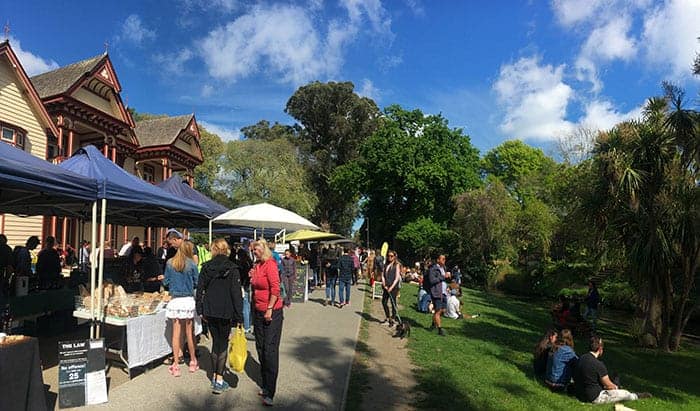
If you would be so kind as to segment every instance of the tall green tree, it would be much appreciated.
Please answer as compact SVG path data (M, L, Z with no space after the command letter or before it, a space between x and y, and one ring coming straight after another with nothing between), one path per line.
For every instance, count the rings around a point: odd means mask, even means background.
M292 141L297 141L301 130L298 125L284 125L276 122L271 125L269 121L265 120L260 120L259 123L241 128L241 132L246 139L270 141L275 139L282 138Z
M354 92L354 85L350 82L331 82L325 83L313 82L298 89L287 102L285 112L295 118L303 127L296 138L302 154L302 162L310 172L312 189L317 195L318 201L312 216L325 228L345 234L349 232L356 215L358 198L345 191L334 190L330 184L334 170L356 159L360 145L376 128L380 111L371 99L360 96Z
M500 179L509 191L522 201L524 195L528 194L528 190L539 184L540 189L544 189L546 179L557 169L557 163L550 157L545 155L541 149L530 146L519 140L510 140L505 142L486 153L482 160L482 170L485 174L494 176ZM525 179L530 184L522 184ZM530 189L530 194L540 194L534 193Z
M370 220L370 238L375 245L386 241L393 243L402 227L412 223L416 227L438 226L445 230L453 215L452 196L480 186L478 150L470 143L470 138L459 129L451 129L446 119L439 115L426 115L419 110L408 111L398 106L391 106L386 109L379 127L374 134L360 145L359 155L355 161L337 169L333 179L333 187L338 191L350 193L356 192L363 197L363 215Z
M222 166L223 170L221 183L222 187L236 206L261 202L267 202L293 211L305 217L310 217L315 209L317 198L309 183L310 178L308 172L299 162L295 146L288 140L279 138L270 141L262 140L244 140L228 142Z
M630 278L637 288L642 304L645 331L654 338L663 350L676 349L680 346L680 336L692 313L698 306L696 279L700 262L700 195L698 158L700 125L698 112L684 108L684 94L680 89L666 84L664 97L650 99L645 106L643 120L623 123L600 135L596 143L591 167L595 178L592 189L582 207L601 232L623 245L628 261Z
M200 126L200 144L203 158L203 162L194 169L195 188L204 194L210 197L220 197L216 185L221 171L221 167L225 146L221 138L217 135L208 131L205 127Z

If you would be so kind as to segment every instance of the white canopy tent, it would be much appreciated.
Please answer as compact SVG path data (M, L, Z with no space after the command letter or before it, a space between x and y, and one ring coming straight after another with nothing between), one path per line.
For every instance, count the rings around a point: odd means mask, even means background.
M216 217L212 221L213 223L240 226L254 227L263 229L270 228L293 231L305 229L310 229L317 230L320 228L308 220L289 210L266 203L260 203L260 204L245 206L233 209Z

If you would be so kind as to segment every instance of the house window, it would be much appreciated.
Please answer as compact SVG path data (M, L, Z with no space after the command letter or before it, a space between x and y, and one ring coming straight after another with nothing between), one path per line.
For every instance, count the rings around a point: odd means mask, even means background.
M144 165L143 168L143 179L149 182L153 183L155 180L155 170L153 166L148 165Z
M26 148L25 147L25 132L19 128L8 126L2 125L2 132L0 136L1 140L22 149Z

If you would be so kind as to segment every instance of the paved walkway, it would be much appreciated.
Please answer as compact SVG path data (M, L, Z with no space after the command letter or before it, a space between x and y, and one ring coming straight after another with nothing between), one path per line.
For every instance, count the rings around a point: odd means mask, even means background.
M346 390L362 311L362 293L353 287L350 305L341 309L323 306L324 289L312 293L308 302L303 304L297 303L284 312L285 316L280 351L280 370L274 408L294 410L340 410ZM204 410L255 409L263 407L257 394L260 375L254 341L250 340L248 344L249 354L245 372L237 375L230 383L234 388L221 395L212 395L209 384L211 366L209 353L210 341L203 337L201 344L200 371L190 375L184 367L182 377L176 378L169 375L166 366L160 366L109 391L109 403L90 407L88 409L141 410ZM113 368L110 373L118 373L123 371Z

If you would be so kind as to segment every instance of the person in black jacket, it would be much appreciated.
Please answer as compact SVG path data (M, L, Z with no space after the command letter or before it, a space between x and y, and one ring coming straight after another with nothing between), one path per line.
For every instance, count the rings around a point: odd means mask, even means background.
M350 305L350 286L353 278L354 266L354 262L350 252L351 252L349 248L344 248L344 254L340 256L338 262L339 280L338 285L339 303L338 308L341 308L345 305Z
M59 255L55 247L55 238L49 235L46 239L43 249L39 252L36 267L36 271L39 277L41 288L50 288L54 282L61 278L61 264Z
M242 299L239 266L228 258L229 246L225 239L219 238L214 241L211 248L212 259L203 264L197 287L196 302L197 313L207 322L212 339L212 351L213 371L212 388L214 394L219 394L230 387L222 377L226 369L228 340L232 323L237 324L242 323Z

